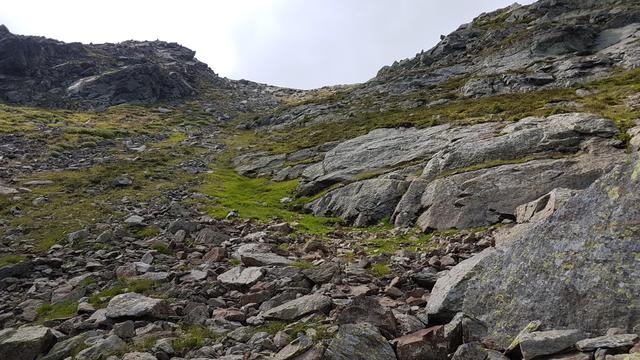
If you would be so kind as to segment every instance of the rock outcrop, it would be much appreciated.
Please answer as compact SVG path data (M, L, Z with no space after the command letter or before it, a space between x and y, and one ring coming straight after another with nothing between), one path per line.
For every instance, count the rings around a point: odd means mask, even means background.
M614 166L623 152L613 137L619 132L611 120L584 113L571 113L539 118L526 118L512 124L491 123L462 127L438 126L421 130L411 129L378 129L366 135L342 143L326 153L322 161L306 168L302 175L301 194L312 194L338 183L346 184L321 196L306 207L316 215L341 217L358 226L375 224L386 218L391 218L399 226L418 225L424 229L466 228L495 224L506 219L515 220L517 207L533 200L556 188L583 189ZM370 179L358 180L362 176L374 177Z
M443 307L430 302L429 309L434 315L460 311L475 315L487 323L495 337L514 333L533 319L539 320L549 328L574 328L594 333L604 333L609 327L618 326L631 330L640 324L639 304L640 288L634 279L638 276L637 256L639 252L637 220L640 216L638 205L640 162L636 153L623 164L615 167L612 171L578 194L568 199L564 205L546 220L536 226L503 250L474 261L472 275L458 278L454 284L449 284L447 276L439 279L434 289L433 299L453 296L462 300Z

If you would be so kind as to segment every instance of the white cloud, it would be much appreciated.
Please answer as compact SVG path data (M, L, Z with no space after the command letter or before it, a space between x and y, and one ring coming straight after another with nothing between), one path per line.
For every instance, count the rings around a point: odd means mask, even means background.
M308 88L341 83L361 82L371 78L379 68L398 59L409 57L434 45L438 40L440 34L452 31L461 23L469 21L481 12L509 5L511 0L251 0L182 1L156 0L114 0L100 3L76 0L21 0L0 2L0 23L6 24L11 31L18 34L40 35L65 41L78 41L87 43L116 42L130 39L175 41L195 50L199 59L209 64L212 69L223 76L246 79L291 87Z

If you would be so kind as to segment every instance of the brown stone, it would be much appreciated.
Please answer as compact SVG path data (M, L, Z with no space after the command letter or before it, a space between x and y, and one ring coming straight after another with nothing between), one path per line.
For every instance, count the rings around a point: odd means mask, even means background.
M245 320L245 315L240 310L231 308L224 309L220 308L213 310L212 318L222 318L229 321L235 321L240 322Z
M398 360L447 360L448 344L444 337L444 326L435 326L418 331L401 337L396 339L397 353Z
M213 262L219 262L223 260L227 257L227 251L225 248L221 247L214 247L208 252L203 256L203 261L206 262L212 263Z

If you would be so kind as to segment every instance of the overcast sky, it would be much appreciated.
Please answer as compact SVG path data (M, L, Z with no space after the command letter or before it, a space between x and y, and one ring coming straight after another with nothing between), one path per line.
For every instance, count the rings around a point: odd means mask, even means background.
M198 59L205 62L218 74L234 79L245 79L277 85L306 89L329 85L363 82L374 76L378 69L397 60L413 56L422 49L429 49L438 42L440 34L447 34L481 13L510 5L514 0L220 0L213 1L185 0L115 0L103 1L71 0L2 0L0 4L0 21L16 34L40 35L69 42L76 41L87 43L115 42L132 39L139 40L161 40L178 42L196 51ZM531 4L534 0L520 0L521 4Z

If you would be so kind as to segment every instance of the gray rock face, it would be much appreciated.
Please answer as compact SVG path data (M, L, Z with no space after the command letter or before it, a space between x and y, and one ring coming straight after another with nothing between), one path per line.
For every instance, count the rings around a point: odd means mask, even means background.
M297 298L263 312L262 315L265 319L270 319L290 321L294 320L304 315L319 312L326 312L331 306L332 302L330 297L319 294L312 294Z
M451 129L447 124L423 129L407 128L374 130L367 134L341 143L326 153L322 161L309 167L303 172L301 184L299 190L301 194L308 195L313 194L336 183L355 180L358 176L379 172L387 172L399 166L418 161L425 161L450 142L453 137L459 137L472 136L474 131L478 131L482 128L488 130L491 126L483 125Z
M475 270L476 275L468 281L462 309L486 322L493 334L512 334L533 319L539 319L549 328L571 327L594 333L604 333L609 327L621 327L630 330L640 322L640 285L635 280L640 273L636 256L640 251L640 245L636 240L640 235L636 222L640 215L640 209L637 205L640 200L640 161L635 153L624 165L620 165L588 188L570 199L548 219L517 240L508 248L480 261ZM555 306L548 306L550 300Z
M618 160L617 156L604 156L600 157L590 155L568 159L546 160L536 160L520 164L501 166L484 170L473 171L434 180L428 184L420 200L421 208L428 209L420 215L415 223L423 229L467 228L494 224L506 219L515 219L517 207L553 190L560 187L578 189L585 188L602 175Z
M392 213L409 185L408 181L389 179L371 179L350 184L336 190L332 191L311 203L305 207L317 216L332 217L341 217L356 226L364 226L377 223Z
M518 223L535 222L548 218L552 214L566 202L570 197L575 195L578 191L563 188L559 188L553 190L547 194L529 203L516 207L516 220Z
M366 323L350 324L342 325L335 336L331 341L324 355L328 360L391 360L396 359L395 352L384 337L380 334L374 326Z
M464 228L494 224L506 218L515 219L517 207L538 198L556 188L583 189L613 167L622 151L615 148L616 142L611 139L618 131L612 121L589 114L571 113L540 118L526 118L512 124L490 123L454 128L445 125L424 129L379 129L362 136L341 143L326 153L322 161L307 168L303 174L299 190L301 194L312 194L337 183L347 184L323 195L305 207L316 215L340 217L355 225L361 226L373 224L390 217L398 226L410 226L416 223L424 229ZM420 168L419 164L425 164L421 175L417 176L413 167ZM358 178L375 176L379 177L363 180Z
M39 355L46 354L55 343L56 339L51 330L43 326L28 326L20 328L11 328L0 330L0 353L4 356L9 356L8 359L15 360L35 360Z
M486 136L465 141L454 142L430 159L420 177L413 182L397 206L393 215L396 225L407 226L417 222L422 228L460 228L485 225L497 222L506 217L515 219L515 209L520 205L536 199L557 187L576 189L584 188L610 169L621 152L608 144L607 139L618 133L612 121L586 114L576 113L551 116L545 119L527 118L503 128L497 136ZM562 155L565 159L548 159ZM581 156L567 156L578 152Z
M0 74L3 78L3 83L0 87L0 97L6 101L29 105L78 106L89 108L96 108L125 103L147 103L180 99L195 93L200 81L219 81L217 76L204 64L194 59L195 52L176 44L157 41L151 42L140 42L130 41L116 44L85 45L77 43L68 44L45 38L15 35L5 31L0 36Z
M431 319L442 323L447 322L453 318L456 314L462 310L467 287L474 278L479 263L484 259L494 254L496 250L489 248L482 252L468 259L461 262L450 270L443 276L439 277L434 286L426 308Z
M125 294L117 295L111 299L106 309L106 316L109 318L144 318L165 319L175 314L168 304L165 300L151 298L135 293L127 293Z

